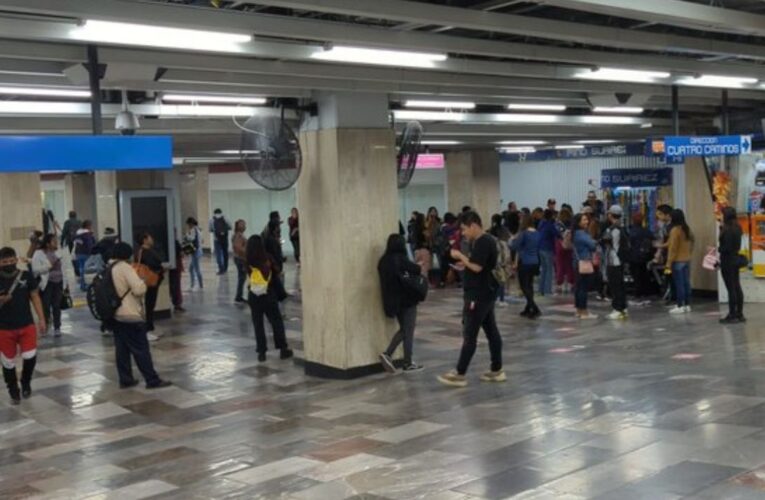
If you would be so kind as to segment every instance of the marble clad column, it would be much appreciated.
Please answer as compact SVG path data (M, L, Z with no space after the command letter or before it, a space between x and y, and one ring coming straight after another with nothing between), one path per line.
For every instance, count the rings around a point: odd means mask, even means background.
M298 196L301 221L303 328L306 374L336 378L351 378L381 371L377 356L383 351L396 329L395 324L384 316L376 267L390 233L398 232L398 204L395 162L395 135L387 123L387 97L343 94L319 97L320 116L311 128L301 131L300 138L303 155L303 171L298 184Z
M493 214L501 211L500 200L499 155L495 150L479 150L477 151L463 151L446 153L447 185L447 205L449 210L458 215L464 205L470 206L479 213L485 225L489 224Z
M460 213L463 206L474 206L473 190L472 155L470 151L458 151L456 152L447 152L445 159L446 164L447 184L446 188L447 198L447 206L448 210L456 214Z
M117 188L117 182L116 173L112 171L98 171L94 173L96 216L94 222L94 230L97 235L101 235L107 227L118 229L118 215L116 194Z
M685 175L685 213L687 222L694 236L695 241L693 248L690 269L692 289L698 291L714 292L718 290L718 284L717 273L712 273L703 269L700 265L709 247L717 245L717 223L714 213L714 206L702 158L687 158L684 165Z
M15 248L19 256L25 256L29 245L29 234L36 229L42 230L42 207L40 177L39 173L14 173L12 174L2 174L2 180L0 180L0 225L0 247L9 246Z

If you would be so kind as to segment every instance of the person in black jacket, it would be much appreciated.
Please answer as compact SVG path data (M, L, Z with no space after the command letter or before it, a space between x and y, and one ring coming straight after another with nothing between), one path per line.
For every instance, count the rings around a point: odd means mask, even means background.
M723 211L723 223L720 230L719 243L720 267L722 275L728 294L729 314L719 321L724 324L746 322L743 312L744 296L740 281L740 269L742 263L739 255L742 243L742 230L738 222L736 210L732 207L725 207Z
M139 247L137 251L136 262L143 264L160 277L155 287L147 287L147 291L145 297L145 311L148 336L149 340L154 341L158 340L159 336L153 333L155 329L154 322L154 314L156 306L159 289L164 278L164 268L162 258L158 252L154 249L154 241L152 236L148 233L142 233L139 237L137 241Z
M382 291L383 305L386 316L393 318L397 318L400 328L391 341L386 351L379 356L384 369L390 373L396 372L392 357L394 352L402 341L404 346L404 364L403 371L408 372L422 370L422 366L418 365L412 361L413 341L416 322L418 300L407 290L403 286L400 278L405 273L416 275L421 274L421 268L408 259L405 240L400 234L391 234L388 238L386 250L378 264L378 270Z

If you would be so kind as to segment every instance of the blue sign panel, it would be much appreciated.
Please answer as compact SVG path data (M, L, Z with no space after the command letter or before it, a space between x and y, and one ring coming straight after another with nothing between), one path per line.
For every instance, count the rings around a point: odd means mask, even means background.
M734 136L713 136L701 137L671 136L665 138L665 154L668 159L673 159L691 157L738 156L751 153L752 149L752 140L751 136L745 135L743 136L738 135Z
M165 169L172 169L173 142L171 136L0 136L0 172L78 171L111 170Z
M630 156L644 156L645 152L645 146L641 143L632 143L628 144L612 144L586 147L579 149L567 149L561 150L549 149L540 150L532 153L500 153L501 161L510 162L529 162L572 159L571 160L588 158L603 157Z
M636 169L605 169L601 171L601 188L608 188L629 187L633 188L671 186L673 182L673 168L638 168Z

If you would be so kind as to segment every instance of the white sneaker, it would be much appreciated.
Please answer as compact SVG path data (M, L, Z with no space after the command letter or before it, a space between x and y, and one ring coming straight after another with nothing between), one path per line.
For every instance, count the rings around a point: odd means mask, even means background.
M147 332L147 339L151 342L155 342L159 340L160 338L160 337L150 332Z
M684 307L684 312L687 313L691 313L692 311L692 310L691 306L688 305Z
M506 303L502 301L498 301L496 304L496 307L500 308L504 308L508 306L507 303Z
M671 314L676 314L674 315L680 314L684 314L686 311L686 307L676 306L669 310L670 315Z
M627 315L626 313L617 310L613 310L606 318L612 320L619 320L626 319Z
M598 319L598 316L594 314L587 312L589 313L579 315L579 319L582 320L593 320Z

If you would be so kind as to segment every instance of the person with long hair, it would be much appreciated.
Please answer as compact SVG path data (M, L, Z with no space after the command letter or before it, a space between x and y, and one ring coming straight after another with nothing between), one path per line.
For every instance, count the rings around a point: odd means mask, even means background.
M154 341L158 340L160 336L155 333L154 317L159 289L164 278L164 270L162 258L154 248L154 240L151 234L145 232L140 234L137 240L138 248L136 252L136 262L147 266L150 270L159 275L159 279L156 286L148 286L144 297L145 303L145 313L147 336L149 340Z
M541 236L533 224L532 217L524 214L521 218L521 223L519 236L511 243L512 248L517 252L518 256L517 272L520 287L526 299L526 305L520 316L535 319L541 315L541 312L534 300L534 288L533 284L535 275L539 274L539 270L540 260L539 251Z
M432 257L430 249L430 243L426 229L425 216L420 213L415 216L413 232L414 258L416 264L420 266L423 276L428 277L431 266L431 261Z
M741 257L740 252L742 244L742 230L738 222L737 211L732 207L725 207L722 212L723 219L720 230L719 243L720 269L728 294L729 314L719 321L724 324L730 324L746 321L743 312L744 296L740 280Z
M674 209L671 215L671 222L672 228L669 233L667 262L664 273L671 274L675 287L677 298L677 305L668 312L672 314L681 314L691 312L690 299L691 292L690 275L690 264L693 241L693 235L686 221L684 212L679 209Z
M299 213L297 208L293 207L289 218L288 219L289 235L290 241L292 245L295 258L297 264L300 265L300 244L299 221Z
M275 348L280 350L280 359L288 359L293 356L293 352L288 346L283 318L278 305L277 291L275 287L281 263L276 261L267 251L262 236L254 235L247 240L246 253L246 261L250 278L248 300L255 332L256 346L259 362L266 362L267 342L265 331L264 318L267 318L272 328Z
M235 299L235 303L239 304L248 302L243 298L244 285L247 277L246 266L246 245L247 241L244 235L246 228L246 222L240 219L235 222L234 229L234 234L231 241L231 246L233 253L234 261L237 271L237 281Z
M51 315L54 329L54 337L61 337L61 306L64 290L64 275L62 265L62 260L58 252L58 240L55 234L46 234L43 238L41 246L34 254L32 260L32 271L35 278L39 279L43 309L47 326L51 326Z
M563 245L568 231L569 236L567 241L573 241L571 235L573 220L573 215L570 209L564 206L559 213L556 225L558 236L555 243L555 270L557 290L558 293L567 293L574 288L575 276L573 266L573 251L570 245Z
M451 264L455 263L450 254L452 249L459 249L462 238L457 217L453 213L447 212L444 217L444 222L441 229L442 236L444 243L441 256L440 280L439 287L445 287L450 273L455 277L455 281L459 279L459 274L451 268Z
M403 371L407 372L418 371L423 367L412 361L414 332L416 323L418 299L402 285L401 277L406 273L414 275L419 275L421 271L419 266L409 261L406 250L406 243L404 238L398 234L391 234L388 238L385 252L378 264L378 270L381 286L384 310L386 316L397 319L400 328L391 341L388 347L380 356L382 366L389 373L395 373L395 367L392 357L399 345L403 342L404 352L404 362Z
M198 282L199 289L203 290L203 282L201 270L200 260L203 254L202 245L202 232L199 228L198 221L192 217L188 217L186 221L187 227L187 232L184 238L185 244L190 245L190 249L189 253L190 259L189 271L190 279L190 291L193 291L195 287L195 281Z
M555 244L559 236L555 226L555 211L549 208L544 211L543 218L537 228L540 236L539 252L540 268L539 291L540 295L552 295L553 289L554 260Z
M595 272L593 261L593 255L597 248L597 243L590 233L590 229L591 223L589 214L581 213L574 218L572 244L573 242L574 268L576 271L575 294L575 299L576 317L583 320L594 319L598 317L588 312L588 294L594 278Z

